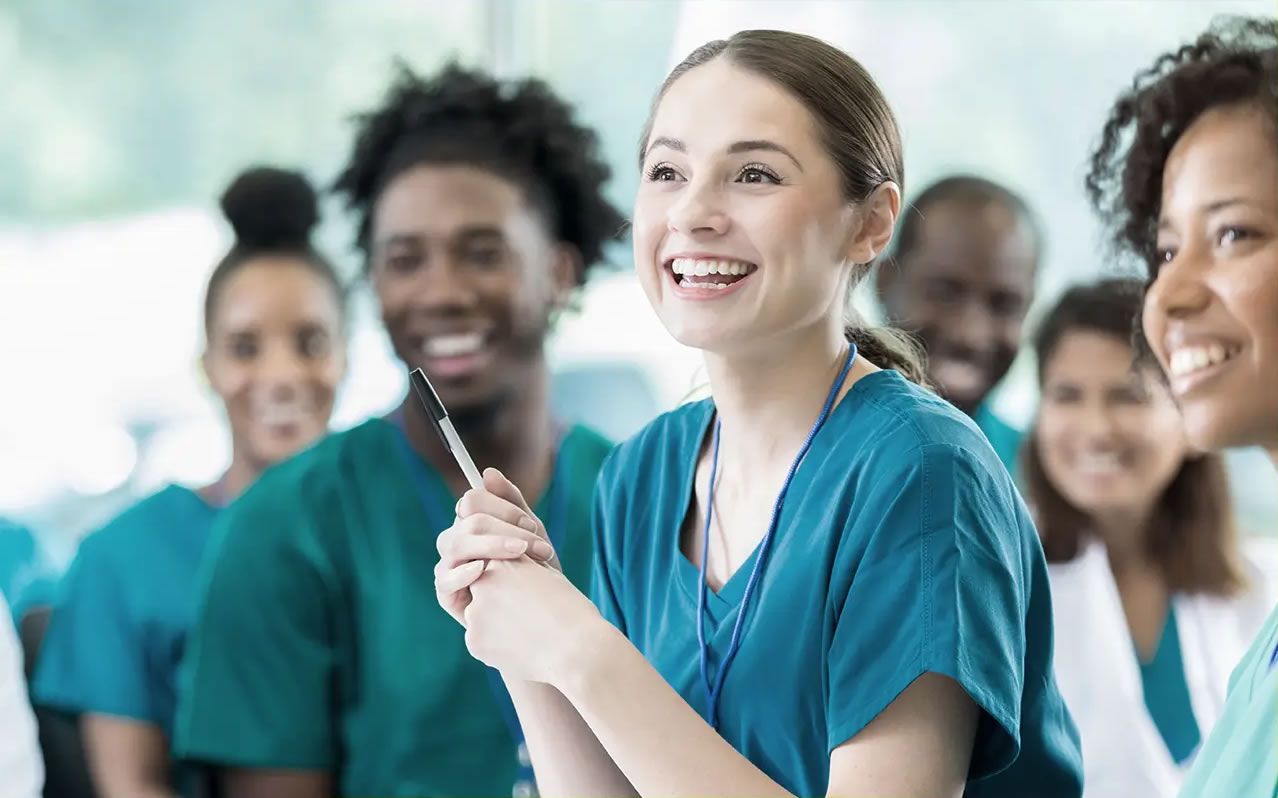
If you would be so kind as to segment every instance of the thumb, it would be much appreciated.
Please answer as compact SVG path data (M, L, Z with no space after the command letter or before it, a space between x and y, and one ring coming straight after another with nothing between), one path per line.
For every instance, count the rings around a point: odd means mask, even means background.
M490 493L513 504L531 517L535 517L532 510L517 487L498 470L490 467L485 469L482 476L485 489Z

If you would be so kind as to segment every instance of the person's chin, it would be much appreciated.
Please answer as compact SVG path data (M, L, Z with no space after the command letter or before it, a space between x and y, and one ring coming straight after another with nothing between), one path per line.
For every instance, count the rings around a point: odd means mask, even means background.
M1117 485L1098 484L1094 477L1072 477L1073 484L1063 492L1070 503L1085 513L1091 515L1100 515L1129 510L1135 503L1130 496L1130 492Z
M314 444L327 433L326 425L309 424L304 426L300 425L289 429L268 429L257 433L254 449L258 461L271 465L289 459Z
M462 411L469 407L486 404L496 391L492 375L485 371L453 376L440 376L427 371L426 373L441 400L450 414Z
M686 319L673 316L662 319L663 324L673 339L682 346L718 355L726 355L741 351L749 351L757 344L758 336L753 334L754 330L741 330L734 325L698 319Z
M978 383L965 374L961 375L965 379L951 379L951 375L942 369L935 369L929 375L933 384L942 397L968 415L974 414L988 393L989 387L982 381Z
M977 413L984 399L985 393L971 393L967 392L961 393L947 392L942 384L936 387L943 398L966 415L973 416Z
M1249 424L1246 419L1227 411L1221 412L1205 403L1183 403L1181 409L1186 439L1191 449L1199 453L1211 453L1233 448L1243 448L1256 445L1261 441L1273 439L1273 427L1259 424Z

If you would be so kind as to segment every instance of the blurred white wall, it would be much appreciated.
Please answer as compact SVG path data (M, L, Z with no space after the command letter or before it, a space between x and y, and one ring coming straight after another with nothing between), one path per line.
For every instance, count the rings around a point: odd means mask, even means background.
M204 389L198 368L202 285L230 238L215 209L225 179L252 162L304 167L321 186L332 182L350 145L349 115L379 102L397 55L424 72L453 56L512 75L539 74L578 106L581 119L597 127L615 174L609 193L627 210L637 182L636 140L656 88L669 68L696 45L746 27L781 27L813 33L847 49L876 76L900 117L906 142L907 195L950 171L978 171L1022 191L1041 216L1049 237L1040 298L1048 302L1067 284L1107 269L1081 186L1084 160L1111 100L1153 56L1198 33L1217 12L1274 13L1272 0L774 0L770 2L566 0L341 3L249 2L178 5L167 0L42 0L37 4L0 4L0 66L17 64L0 92L0 290L0 513L30 519L71 539L141 493L167 480L198 482L215 476L229 456L221 416ZM603 276L588 294L582 315L564 318L551 348L564 368L626 361L651 377L656 410L676 404L698 383L697 358L666 337L627 270L631 254L624 244L608 254L619 275ZM367 296L357 296L351 372L339 398L336 426L348 426L393 404L404 387ZM1261 532L1278 527L1278 497L1271 471L1245 453L1235 471L1245 521ZM329 201L319 242L349 274L358 274L349 216ZM1035 403L1031 362L1022 357L998 400L1006 416L1026 422ZM618 430L634 426L630 417L613 419ZM864 294L858 301L871 316L874 303Z

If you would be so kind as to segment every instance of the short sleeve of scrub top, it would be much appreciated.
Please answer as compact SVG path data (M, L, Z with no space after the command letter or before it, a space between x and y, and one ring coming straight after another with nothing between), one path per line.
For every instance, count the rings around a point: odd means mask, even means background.
M1271 798L1278 795L1278 608L1275 608L1251 647L1231 676L1228 695L1224 709L1196 757L1178 798Z
M198 589L198 605L181 683L183 688L177 728L177 750L198 763L205 748L216 749L221 763L243 766L268 766L286 769L328 769L334 765L333 725L330 713L334 651L326 602L333 591L334 576L316 541L302 493L291 483L295 471L287 464L267 473L224 512L214 530L208 561Z
M775 539L720 699L720 735L795 795L826 794L830 752L854 737L925 671L956 679L982 711L966 796L1078 797L1082 789L1078 735L1055 685L1051 663L1051 619L1046 567L1037 535L1005 469L978 428L955 409L889 370L859 379L834 409L796 473L782 509ZM680 551L680 528L691 498L695 464L714 414L708 401L689 405L659 419L612 455L601 477L596 504L595 602L697 711L707 713L696 631L700 572ZM726 650L756 553L716 592L708 591L705 617L711 664L719 662Z
M84 539L60 585L40 653L33 686L35 702L71 714L93 713L120 717L157 724L168 735L171 731L176 702L176 681L194 598L192 585L215 513L198 495L184 487L170 486L142 501Z

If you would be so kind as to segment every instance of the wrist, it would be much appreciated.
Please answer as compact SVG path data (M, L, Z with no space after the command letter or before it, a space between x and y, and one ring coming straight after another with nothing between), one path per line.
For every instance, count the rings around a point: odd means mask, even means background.
M553 685L574 704L589 694L595 685L608 681L608 674L624 651L623 647L631 647L628 639L614 626L601 616L595 616L585 623L576 625L571 644L566 647L566 661L557 669Z

